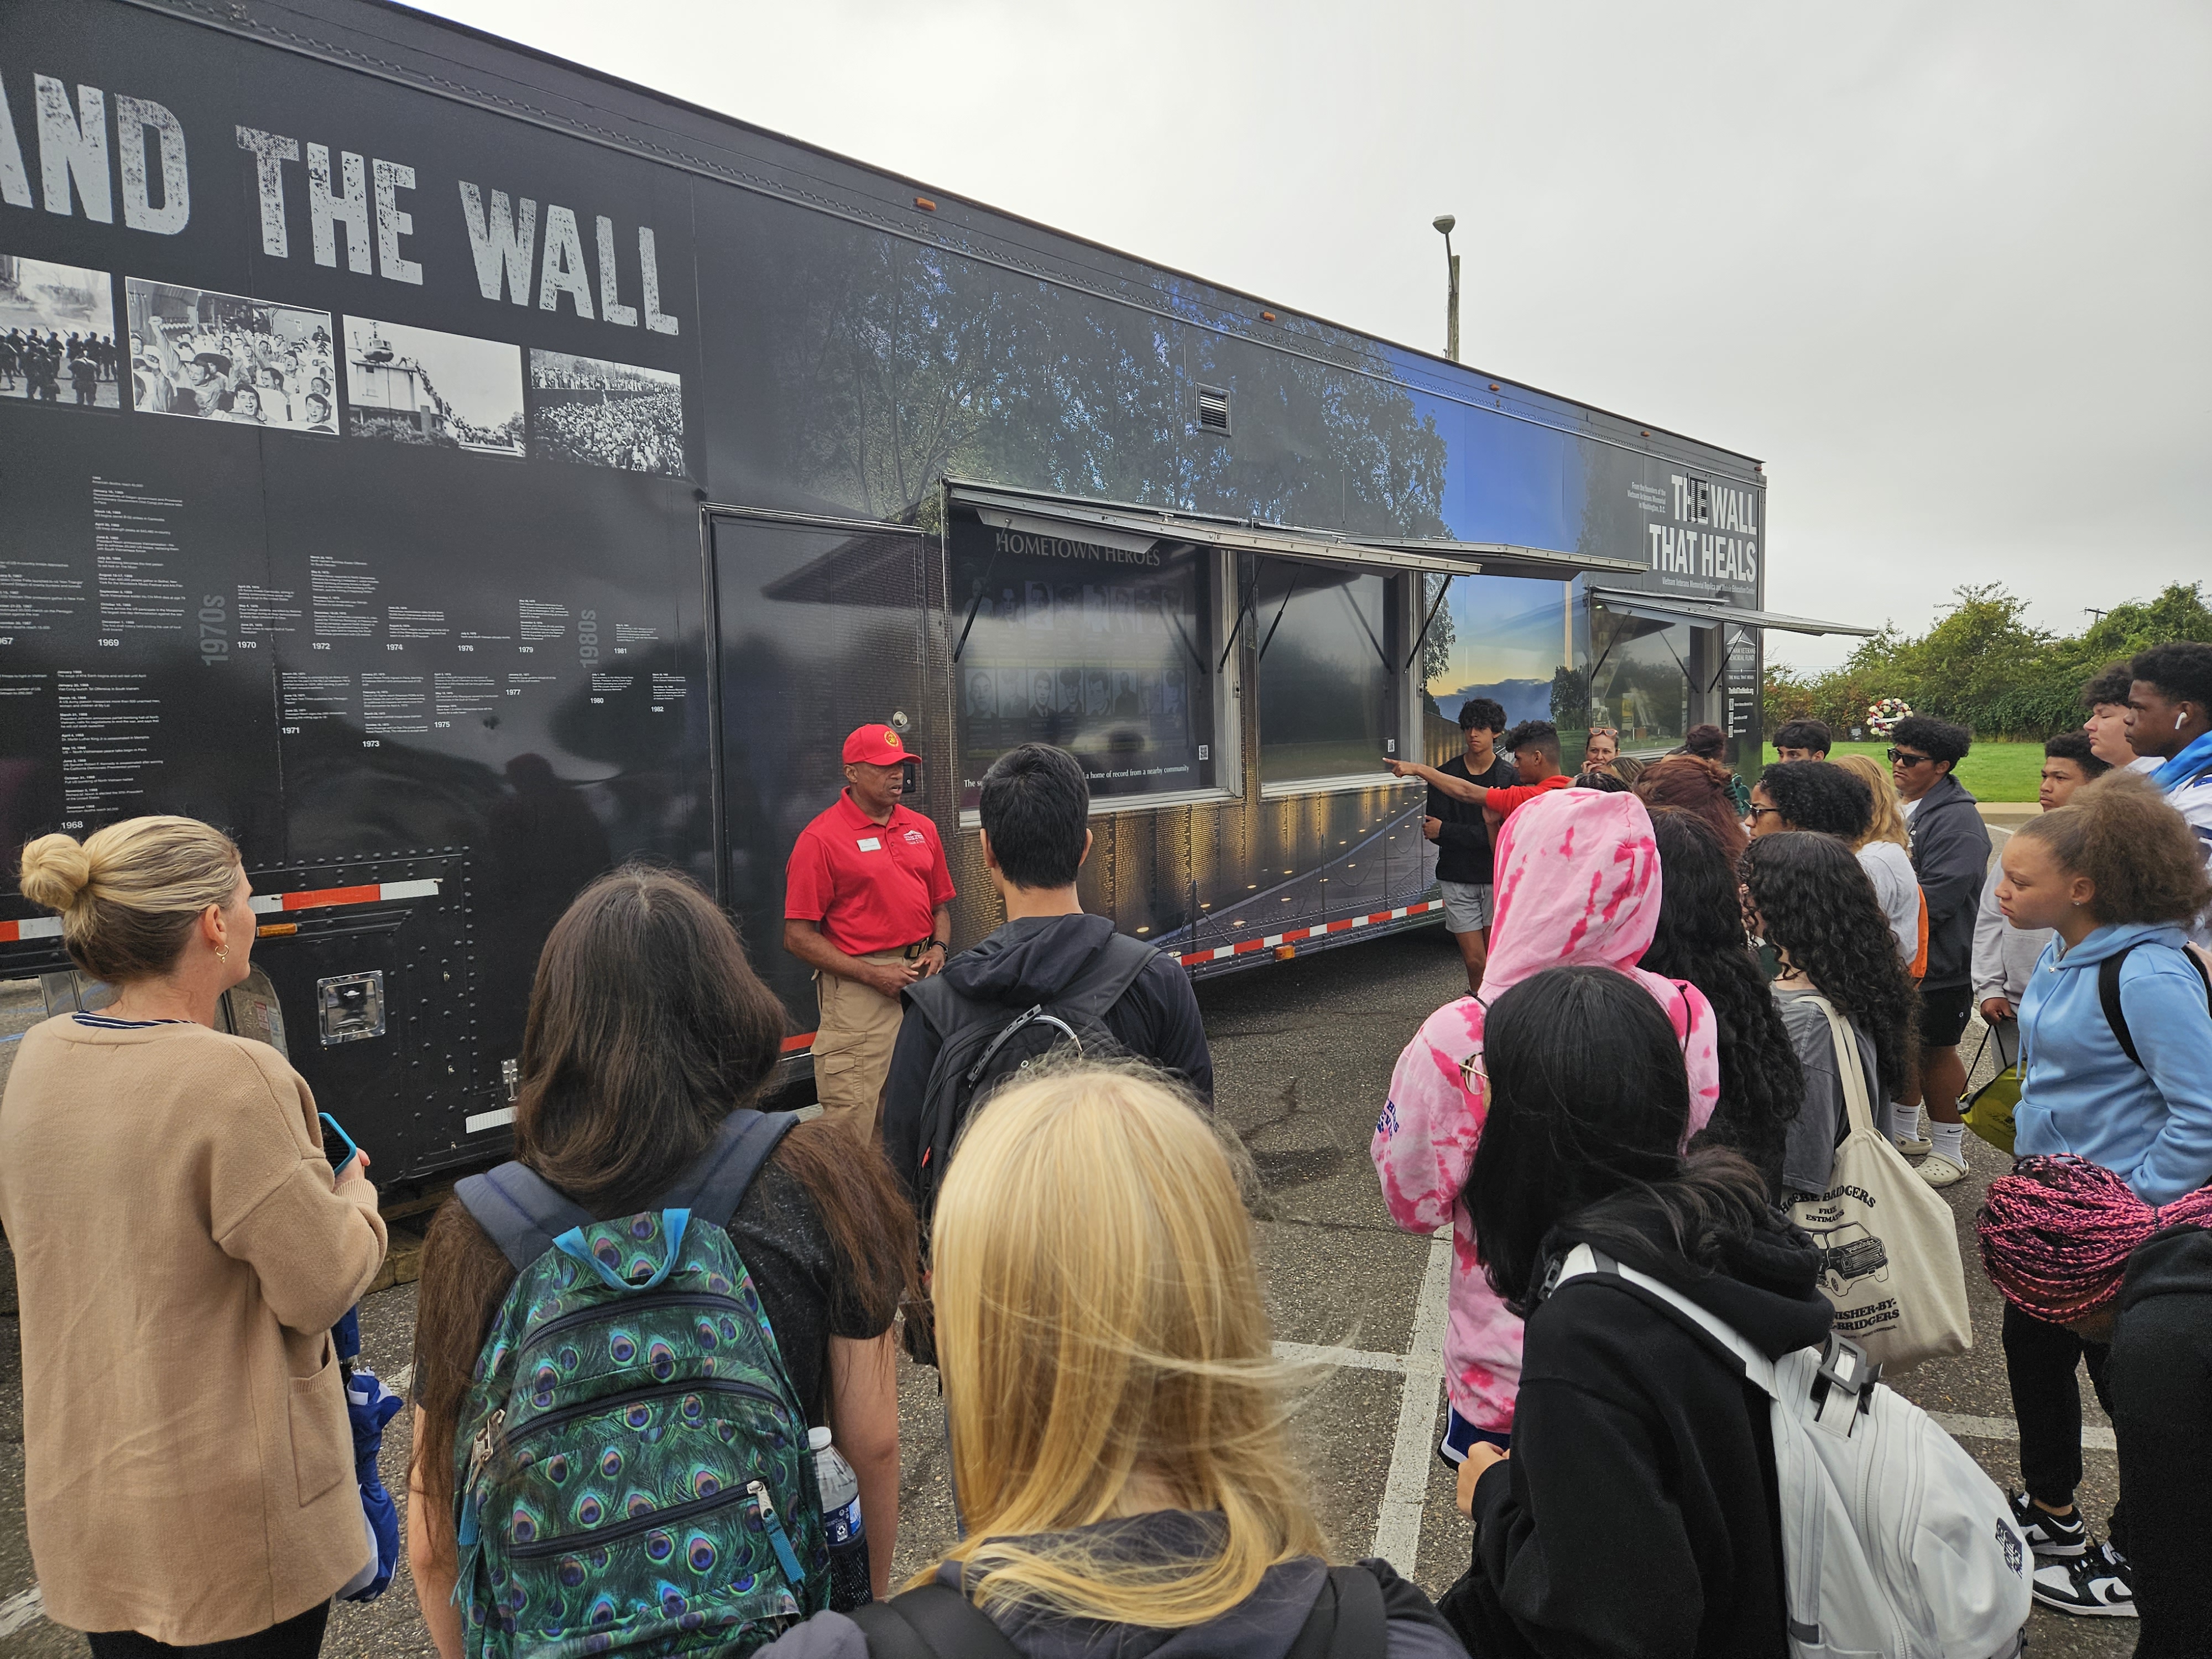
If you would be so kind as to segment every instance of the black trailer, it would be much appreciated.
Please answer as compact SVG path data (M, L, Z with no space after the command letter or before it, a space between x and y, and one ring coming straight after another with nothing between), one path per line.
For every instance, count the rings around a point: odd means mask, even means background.
M1205 973L1433 918L1419 793L1381 772L1386 756L1445 753L1461 696L1486 694L1578 735L1595 716L1655 750L1704 718L1756 744L1760 628L1763 590L1765 482L1753 460L1256 301L410 10L357 0L15 0L0 15L0 802L6 845L149 811L186 812L234 830L265 910L254 979L229 1004L238 1025L274 1036L394 1180L483 1158L505 1137L528 978L545 932L580 884L624 859L662 861L713 887L791 1009L788 1077L804 1078L813 1008L807 975L778 948L787 850L839 786L837 740L870 719L906 730L961 886L960 942L993 922L972 829L975 779L994 752L1033 738L1071 747L1091 771L1097 821L1085 901ZM46 915L0 896L0 977L40 980L50 1010L85 997Z

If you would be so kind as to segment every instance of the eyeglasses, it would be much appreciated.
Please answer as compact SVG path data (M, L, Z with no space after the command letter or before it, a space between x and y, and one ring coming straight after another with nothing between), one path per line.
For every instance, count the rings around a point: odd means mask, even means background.
M1748 816L1755 820L1765 815L1781 815L1782 809L1754 805L1748 809Z
M1588 736L1592 738L1601 737L1613 738L1617 740L1620 734L1617 728L1598 727L1589 730Z
M1887 757L1893 763L1912 768L1929 763L1931 757L1927 756L1893 747L1886 750Z

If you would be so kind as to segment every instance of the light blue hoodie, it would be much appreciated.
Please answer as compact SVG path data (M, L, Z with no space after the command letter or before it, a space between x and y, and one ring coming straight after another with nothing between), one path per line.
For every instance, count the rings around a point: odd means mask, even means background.
M2019 1007L2023 1091L2015 1115L2016 1155L2072 1153L2119 1173L2146 1203L2160 1206L2212 1182L2212 1024L2204 983L2184 954L2185 933L2176 925L2099 927L2070 951L2055 937L2036 964ZM2100 1003L2098 963L2133 943L2120 975L2120 1001L2142 1066L2130 1062L2108 1024Z

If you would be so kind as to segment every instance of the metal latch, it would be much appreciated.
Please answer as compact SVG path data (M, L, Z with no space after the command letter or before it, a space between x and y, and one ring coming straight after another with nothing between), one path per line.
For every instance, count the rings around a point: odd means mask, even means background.
M382 1036L386 1028L383 970L322 978L316 983L316 1002L322 1042L325 1046Z
M519 1091L519 1058L508 1058L502 1060L501 1064L502 1082L504 1085L506 1099L511 1103L516 1100Z

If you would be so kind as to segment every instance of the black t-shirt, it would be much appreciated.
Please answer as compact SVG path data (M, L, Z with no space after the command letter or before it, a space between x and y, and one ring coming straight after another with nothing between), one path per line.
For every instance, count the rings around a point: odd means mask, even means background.
M728 1232L759 1293L799 1399L812 1425L827 1422L828 1349L831 1336L864 1341L884 1334L890 1322L871 1320L865 1300L842 1288L836 1252L815 1204L800 1182L772 1159L759 1173L729 1223ZM874 1298L887 1308L894 1297Z
M1481 805L1456 799L1432 786L1428 788L1425 815L1440 819L1437 879L1460 884L1487 886L1493 882L1493 846ZM1511 762L1498 757L1482 775L1471 775L1463 752L1438 769L1441 772L1488 787L1511 787L1522 782L1517 770Z

